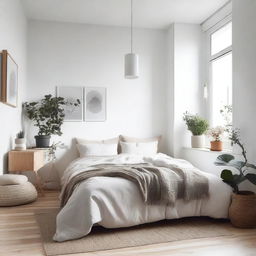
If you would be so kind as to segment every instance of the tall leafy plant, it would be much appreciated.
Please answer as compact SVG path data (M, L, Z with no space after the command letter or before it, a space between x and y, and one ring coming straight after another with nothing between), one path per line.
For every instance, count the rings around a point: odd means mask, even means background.
M187 112L186 111L183 115L183 119L186 123L188 130L191 131L194 136L196 136L204 134L207 130L209 126L208 121L202 118L197 115L193 115Z
M62 135L61 127L63 123L65 115L64 110L64 106L70 103L66 101L63 97L54 97L50 95L45 95L43 99L39 101L29 102L25 102L23 105L26 114L28 118L35 122L35 126L39 128L38 135ZM72 103L76 108L81 102L77 99L76 103Z
M216 162L215 160L215 165L220 166L232 167L236 169L238 172L234 174L233 173L232 171L228 169L224 169L221 173L221 177L223 181L232 187L234 192L235 193L239 194L240 193L239 188L239 184L246 180L250 181L252 184L256 185L256 174L252 172L250 171L252 171L256 172L256 167L254 164L248 163L248 161L245 148L243 144L241 143L240 139L239 130L232 130L230 136L231 143L237 145L241 148L242 151L243 161L235 160L234 156L230 154L223 154L217 157Z

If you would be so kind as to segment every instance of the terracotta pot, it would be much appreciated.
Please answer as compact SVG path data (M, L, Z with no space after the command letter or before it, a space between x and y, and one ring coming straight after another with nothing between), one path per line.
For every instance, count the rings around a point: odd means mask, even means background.
M210 150L213 151L222 151L223 147L223 145L222 141L211 141L210 144L211 142L211 146Z
M239 194L233 194L232 197L232 202L229 209L229 217L231 221L231 222L235 227L244 228L252 228L256 227L256 194L252 192L248 191L240 191Z

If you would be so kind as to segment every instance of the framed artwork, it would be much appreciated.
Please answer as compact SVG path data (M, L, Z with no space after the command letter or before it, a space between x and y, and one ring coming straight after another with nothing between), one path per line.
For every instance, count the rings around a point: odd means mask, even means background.
M18 66L15 62L13 58L11 56L7 51L8 50L3 50L0 55L0 61L1 65L0 70L0 77L1 75L0 86L1 90L0 91L0 98L1 102L2 102L13 107L17 107L18 99Z
M106 120L106 88L100 87L93 87L89 88L85 88L85 121L92 122L102 122Z
M78 122L82 122L84 118L83 116L84 114L84 98L83 87L65 86L58 86L56 92L57 90L57 96L59 97L63 97L68 103L64 108L65 113L65 117L64 121ZM80 105L76 107L75 105L73 104L77 102L78 99L80 101Z

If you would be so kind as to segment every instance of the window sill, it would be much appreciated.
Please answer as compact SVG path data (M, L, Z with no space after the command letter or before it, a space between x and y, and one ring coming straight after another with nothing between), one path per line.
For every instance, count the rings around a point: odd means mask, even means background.
M233 153L233 150L231 149L224 149L221 151L212 151L208 148L195 148L187 147L183 147L184 151L185 150L197 151L211 154L226 154L239 155L241 154Z

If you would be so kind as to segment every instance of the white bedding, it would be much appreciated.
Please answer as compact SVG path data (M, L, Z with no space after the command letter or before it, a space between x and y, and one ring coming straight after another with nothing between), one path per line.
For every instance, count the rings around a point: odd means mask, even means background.
M104 227L109 228L127 227L145 223L158 221L164 219L173 219L192 216L207 216L215 218L227 218L228 214L228 209L232 192L230 187L223 183L221 179L211 174L205 173L209 180L209 198L187 202L178 199L174 205L147 205L142 199L142 197L136 185L132 182L123 178L113 177L97 177L91 178L83 182L77 187L67 203L58 214L56 222L56 232L53 239L60 242L67 240L76 239L89 234L93 225L98 224ZM116 163L128 163L132 164L150 162L159 166L177 165L181 167L191 167L191 164L184 160L175 159L160 153L150 157L135 155L129 155L123 154L116 156L84 158L80 158L71 163L65 172L61 182L64 186L73 176L94 164Z

